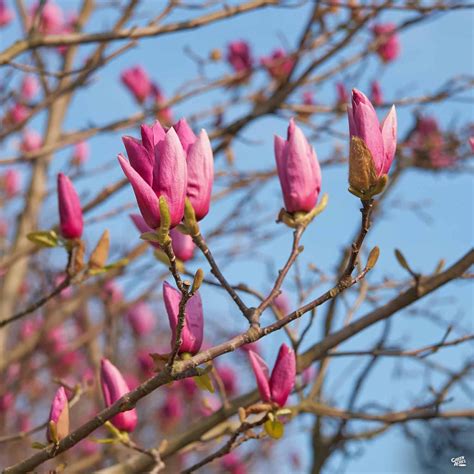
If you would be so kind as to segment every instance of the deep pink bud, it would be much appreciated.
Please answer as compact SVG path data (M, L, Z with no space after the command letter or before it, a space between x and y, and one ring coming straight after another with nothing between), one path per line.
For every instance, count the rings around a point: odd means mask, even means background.
M170 125L173 121L173 115L172 111L170 107L163 107L166 102L166 98L160 87L156 84L152 84L151 96L156 105L160 109L157 113L157 118L166 125Z
M30 114L30 110L24 104L16 103L8 110L6 118L6 123L13 124L11 125L16 125L26 120Z
M270 378L268 367L264 361L259 355L252 351L248 351L251 365L254 372L262 401L277 403L280 407L284 406L294 385L296 376L296 361L294 353L289 347L283 344L280 348L274 368Z
M35 98L39 91L40 87L38 80L36 76L30 75L25 75L23 78L20 89L20 94L21 98L25 101L30 101Z
M248 43L244 41L235 41L228 44L227 49L227 53L226 58L227 62L231 65L235 72L241 74L250 74L252 70L253 66L253 59L251 54L250 47Z
M2 395L0 395L0 414L6 414L10 409L13 405L15 400L14 394L10 392L6 392Z
M147 303L143 302L138 302L129 309L127 314L128 320L131 326L133 331L137 336L141 336L146 334L153 330L155 326L155 317L152 310Z
M34 130L25 129L22 136L22 140L20 144L20 150L25 153L31 152L39 149L42 145L42 138L40 134Z
M309 212L315 207L321 187L321 170L314 150L308 142L300 128L299 129L291 118L288 129L288 138L285 140L279 136L275 136L274 144L277 169L284 200L286 210L291 213L299 211L304 211Z
M7 7L5 0L0 0L0 27L6 26L7 25L13 20L14 16L13 11Z
M89 148L88 143L84 141L81 141L75 144L72 157L72 163L78 166L86 162L89 157Z
M163 196L166 200L169 208L171 220L171 227L174 227L180 223L183 218L187 183L187 175L186 156L178 136L172 127L166 133L164 140L160 141L155 148L155 160L153 174L153 183L152 187L157 196Z
M260 61L262 66L264 66L269 74L272 78L278 80L282 80L286 78L291 72L294 66L295 60L289 55L281 48L276 49L270 56L262 57Z
M383 104L383 95L381 87L379 82L375 80L375 81L372 82L371 87L371 99L373 103L375 106L379 106Z
M20 176L18 171L14 169L10 169L5 172L2 178L4 190L5 194L7 198L12 198L20 192Z
M227 365L223 365L218 368L217 371L221 379L224 386L225 391L228 396L234 396L236 392L237 388L236 378L236 374L233 368Z
M188 172L187 179L187 195L193 207L198 221L204 218L209 211L211 198L214 175L214 161L212 149L209 139L205 130L202 129L195 142L189 147L187 155L187 168Z
M49 424L47 428L47 438L49 442L59 441L68 435L69 431L69 410L68 401L64 387L61 386L56 392L51 407L48 421L54 423L56 427L57 440L53 439Z
M197 138L185 119L181 119L173 126L179 138L185 152L187 153L191 145L195 142Z
M349 96L347 90L345 86L342 82L337 82L336 85L337 103L340 105L348 103L349 99Z
M386 23L384 24L378 24L373 26L372 30L376 39L380 39L381 41L377 48L377 53L384 63L393 61L399 56L400 50L400 46L398 34L396 32L396 25L392 23Z
M100 374L101 380L101 386L105 402L107 407L111 406L124 395L130 391L129 387L121 373L109 360L105 358L101 360L101 370ZM137 416L136 409L132 409L115 415L110 421L117 429L122 431L133 432L137 425Z
M370 151L374 162L376 172L378 177L388 173L395 155L397 140L397 121L395 107L393 106L384 120L381 126L374 108L368 98L361 92L353 88L352 95L352 107L348 107L348 113L350 136L355 136L363 140Z
M82 236L83 228L83 218L81 206L78 195L72 183L68 177L61 173L58 173L58 201L60 220L60 232L63 237L69 239L77 239Z
M134 96L138 103L142 104L152 91L152 84L146 71L140 66L137 66L124 70L121 75L121 80L122 82Z
M179 353L189 353L194 354L200 351L203 338L203 311L201 298L198 292L186 303L185 316L185 321L182 333L182 342ZM163 283L163 294L165 305L169 320L170 325L172 332L171 343L171 347L174 347L176 336L176 328L178 323L179 305L182 297L181 292L174 288L166 282Z
M272 400L281 407L284 406L294 386L296 374L296 361L294 351L285 344L281 345L272 373L269 384L270 384L271 396Z
M62 9L51 0L47 0L42 7L41 13L40 15L38 31L45 35L58 33L62 30L64 23L64 18ZM30 27L33 20L40 6L39 1L32 6L29 13L28 26Z

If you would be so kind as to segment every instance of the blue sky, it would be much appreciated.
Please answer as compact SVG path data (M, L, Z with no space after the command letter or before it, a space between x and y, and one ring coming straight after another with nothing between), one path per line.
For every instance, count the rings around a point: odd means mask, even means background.
M173 34L145 41L98 73L93 84L76 96L65 124L65 130L80 129L90 123L99 124L120 118L137 111L137 107L118 81L120 72L129 65L142 64L170 97L185 80L196 78L196 67L183 50L188 46L195 52L205 57L212 48L223 48L230 41L241 38L251 42L256 56L266 54L279 45L294 45L308 9L295 9L266 9L190 32ZM397 279L406 277L392 254L399 247L416 270L429 272L442 257L449 263L460 257L473 242L473 193L472 178L469 174L437 173L410 169L386 203L386 210L374 226L367 240L367 249L377 244L382 252L376 270L369 278L371 282L384 273ZM346 84L367 91L371 80L376 77L380 80L386 98L429 94L454 75L473 74L473 13L459 11L410 29L401 36L402 51L400 59L382 70L376 58L371 58L360 82ZM340 256L341 249L353 234L359 218L359 201L347 191L347 171L343 165L323 171L323 189L330 197L328 208L307 231L303 240L302 268L310 262L327 272L332 271ZM257 259L254 254L226 261L225 272L231 282L245 282L262 290L269 289L269 273L275 274L290 250L291 231L269 223L265 227L278 235L272 242L258 247ZM397 428L365 445L360 456L342 464L346 473L407 473L407 459L417 455ZM257 145L238 142L234 146L236 170L268 169L274 166L272 143L274 133L285 135L287 123L275 117L265 117L244 130L243 137L258 141ZM423 400L422 383L417 376L402 382L394 377L395 360L383 360L374 372L361 400L382 400L395 410ZM117 153L123 151L119 134L96 137L90 141L92 153L86 171L111 163L110 170L99 177L94 173L86 174L78 186L83 196L93 196L107 183L122 177L118 165L113 164ZM415 307L436 309L446 320L454 319L472 332L472 309L474 302L469 282L449 285ZM434 342L442 336L443 330L420 315L406 311L394 316L392 343L404 342L410 349ZM209 317L227 330L244 331L245 326L229 299L219 292L205 289L204 294ZM472 104L465 100L423 107L422 112L434 115L444 127L455 121L461 122L474 121ZM282 204L278 182L272 181L260 194L256 203L266 215L276 215ZM106 222L112 233L112 242L128 245L136 233L126 215L119 215ZM338 390L324 395L327 401L337 404L347 393L340 377L347 368L347 359L331 363L333 373L326 386ZM221 93L212 93L173 108L176 117L185 117L218 102ZM377 324L340 348L365 350L380 334L382 327ZM457 367L468 354L468 345L446 350L433 358L452 368ZM317 102L333 104L335 94L333 84L344 76L337 76L321 89L312 89ZM203 223L204 235L224 216L231 203L216 205ZM134 199L130 188L126 188L112 200L97 210L98 215ZM323 137L312 143L321 161L330 158L335 140ZM413 125L412 109L398 109L400 137ZM275 334L262 344L266 356L271 362L282 336ZM411 203L422 204L432 220L426 223L406 207ZM92 243L104 229L104 223L87 227L86 236ZM56 221L52 199L44 211L44 227ZM53 172L64 169L70 150L58 153ZM0 42L3 48L16 36L15 26L1 33ZM104 16L91 24L90 31L112 24L112 18ZM208 68L209 77L216 77L226 69L226 65L215 65ZM320 327L316 324L306 343L313 343L320 338ZM461 392L446 409L467 403ZM144 14L155 11L155 2L148 1L142 10ZM139 290L135 279L123 282L132 292ZM284 286L287 293L294 294L293 280L291 276ZM401 17L397 14L384 14L383 20L399 21ZM347 133L346 120L342 116L337 128ZM362 316L370 306L364 304L354 317ZM74 7L76 2L59 2L65 9ZM304 468L308 465L309 457L301 450ZM4 152L10 155L15 143L10 142ZM41 130L42 123L40 116L32 123ZM270 269L265 262L272 256L276 259ZM222 170L224 160L220 157L215 165ZM295 422L290 432L295 433L301 425ZM293 434L294 446L299 442L299 435ZM242 110L226 115L227 121ZM261 76L254 79L256 84L264 82ZM201 258L192 267L204 265ZM330 466L340 468L340 459ZM270 316L264 316L264 322L270 322ZM309 420L304 420L303 425L309 427ZM356 370L364 363L357 361ZM238 240L248 241L248 235Z

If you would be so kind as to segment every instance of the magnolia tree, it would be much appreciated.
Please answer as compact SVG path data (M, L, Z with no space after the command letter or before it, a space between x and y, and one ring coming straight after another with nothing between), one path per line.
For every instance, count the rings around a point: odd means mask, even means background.
M361 452L377 472L393 471L388 455L414 442L422 465L445 472L451 463L469 463L474 415L468 378L472 375L472 296L468 288L474 258L468 172L474 134L465 112L472 80L461 73L468 53L450 45L461 66L444 56L424 78L403 56L422 44L425 58L438 47L427 39L439 35L440 24L454 15L459 30L469 5L464 0L192 1L83 0L75 2L0 0L1 43L0 129L0 459L5 473L42 472L181 472L258 473L271 466L277 472L356 472Z

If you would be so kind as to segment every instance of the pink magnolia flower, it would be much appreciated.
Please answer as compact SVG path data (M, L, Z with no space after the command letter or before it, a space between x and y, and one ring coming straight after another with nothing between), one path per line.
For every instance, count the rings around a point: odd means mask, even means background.
M342 82L337 82L336 84L337 104L339 105L343 105L349 102L349 95L345 86Z
M350 137L354 136L362 139L371 153L377 175L379 177L388 173L392 164L395 155L397 142L397 120L395 107L394 105L380 125L376 112L368 98L361 92L353 88L352 95L352 107L348 107L348 114Z
M63 12L59 6L55 4L52 0L48 0L42 7L39 20L38 31L43 34L47 35L51 34L60 33L63 27L64 21ZM38 2L31 7L29 14L29 27L30 27L40 7L40 3Z
M264 66L267 71L272 78L280 81L286 79L291 72L296 61L281 48L277 48L279 49L274 50L272 54L266 57L262 57L260 61L262 66Z
M303 104L311 106L311 105L315 105L314 97L312 92L310 91L305 91L303 94Z
M89 157L89 146L87 142L85 141L81 141L77 143L76 143L74 147L72 158L71 160L73 164L77 166L81 165L86 162Z
M286 210L290 213L301 211L309 212L315 207L321 187L321 171L314 148L309 144L300 128L296 126L292 118L289 123L287 140L275 135L274 146L277 169L284 200Z
M178 225L183 217L187 183L187 175L186 156L177 134L172 126L166 133L158 122L152 127L142 125L142 141L129 137L122 137L130 161L127 161L121 153L118 158L123 171L132 185L140 211L148 226L156 230L160 225L159 197L164 196L169 208L172 228Z
M229 43L227 47L227 53L226 58L227 62L231 65L235 72L244 76L248 76L252 73L253 65L253 60L249 44L245 41L234 41Z
M121 75L121 80L125 87L130 91L137 101L138 103L142 104L151 93L152 91L152 84L148 75L144 68L138 65L130 68L123 71Z
M35 98L39 91L40 87L38 80L35 75L25 75L22 80L20 88L20 96L22 100L28 102Z
M376 40L380 40L380 42L376 49L377 53L383 62L387 63L395 60L399 56L400 50L399 36L396 32L396 25L392 23L375 24L372 29Z
M243 460L233 451L229 452L229 453L222 457L220 463L225 472L229 474L247 474L248 471Z
M25 129L23 133L22 140L20 144L20 150L25 153L31 152L40 149L42 145L42 137L39 133L34 130Z
M183 403L181 399L176 392L177 391L168 391L166 394L165 400L163 404L160 408L158 414L162 425L164 425L165 430L169 430L180 421L184 414L184 410Z
M439 169L451 167L456 164L456 158L448 153L445 139L437 121L434 117L424 116L418 117L415 129L408 143L415 155L415 159L418 166Z
M151 90L151 96L156 105L160 109L157 113L157 119L162 123L163 123L167 126L172 124L173 120L173 115L172 111L170 107L165 107L164 104L166 104L167 100L164 94L161 89L157 84L153 83Z
M217 370L220 377L224 386L225 391L228 396L235 396L237 389L237 385L236 374L234 370L231 366L227 365L221 365Z
M6 414L14 404L15 400L14 394L8 391L0 395L0 414Z
M47 429L47 438L49 442L59 441L68 435L69 431L69 412L68 401L64 387L61 386L56 392L52 402L48 421L49 421ZM54 423L56 430L56 440L53 435L50 424Z
M61 173L58 173L58 201L60 220L60 231L62 236L67 239L78 239L82 236L83 228L83 217L79 197L72 183L68 177Z
M103 293L105 298L112 303L116 304L123 300L123 294L122 290L116 281L112 280L108 280L103 287Z
M15 103L8 111L5 120L6 124L15 125L23 122L27 119L30 114L29 108L24 105L19 103Z
M264 361L259 355L252 351L248 351L251 365L255 375L261 398L265 402L273 402L283 408L291 392L295 382L296 372L296 361L294 351L285 344L282 344L279 351L271 376L270 376L268 367Z
M14 16L13 12L6 4L5 0L0 0L0 27L3 27L7 25L13 20Z
M203 311L201 297L198 291L192 298L187 301L185 312L185 321L181 337L183 339L178 353L189 353L194 354L200 351L203 339ZM174 347L176 336L176 330L178 322L179 309L179 305L182 297L181 292L174 288L165 281L163 284L163 296L168 317L172 333L171 342L171 347Z
M124 395L130 391L129 387L119 370L107 359L103 358L101 361L101 369L100 374L102 391L107 408L112 405ZM132 432L136 428L138 420L137 417L136 409L132 409L118 414L111 419L111 423L118 429L122 431Z
M14 169L8 169L4 174L2 178L3 185L5 194L7 198L12 198L20 192L20 175L18 171Z
M137 336L142 336L150 332L154 329L156 321L155 315L148 304L142 301L140 301L131 307L127 313L127 317L133 331Z
M382 89L379 82L375 80L374 80L371 85L371 99L372 103L376 106L379 106L383 104L383 94Z
M137 358L138 364L143 373L146 377L153 375L154 371L154 363L152 357L149 355L154 351L150 349L141 349L137 354Z
M469 142L472 152L474 152L474 137L470 137L469 140Z
M197 138L187 123L185 119L181 119L173 128L175 129L186 153L187 163L187 189L186 193L194 209L197 220L203 219L209 211L214 175L213 154L211 145L205 129L201 131Z

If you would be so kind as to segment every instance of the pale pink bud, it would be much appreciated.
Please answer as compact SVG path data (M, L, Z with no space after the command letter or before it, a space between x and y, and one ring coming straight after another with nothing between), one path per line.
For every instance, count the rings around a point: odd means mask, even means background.
M348 113L350 136L355 136L363 140L370 152L374 163L376 172L378 177L388 173L394 158L397 144L397 121L395 107L391 109L380 126L376 112L368 98L361 92L353 88L352 95L352 107L348 107Z
M101 386L105 402L107 407L112 405L123 396L130 391L129 387L121 373L109 360L105 358L101 360L101 369L100 373L101 381ZM115 415L110 421L116 428L122 431L132 432L136 428L138 419L137 416L136 409L132 409Z
M269 74L272 78L278 80L282 80L286 79L291 72L296 61L281 48L277 48L270 56L262 57L260 61L262 66L264 66Z
M398 34L396 32L396 25L392 23L386 23L384 24L378 24L373 26L372 30L376 39L380 39L380 43L377 47L377 53L384 63L393 61L399 56L400 50L400 46Z
M63 237L69 239L78 239L82 236L83 228L83 220L82 211L78 195L72 183L68 177L61 173L58 173L58 200L60 220L60 232Z
M245 41L235 41L228 44L227 49L227 53L226 58L227 62L231 65L235 72L239 74L248 75L252 72L253 66L253 60L249 44Z
M121 75L121 80L122 82L134 96L138 103L142 104L152 91L152 85L149 77L147 73L142 66L135 66L134 67L124 70Z
M183 330L181 335L182 341L179 352L195 354L200 350L203 338L203 311L201 298L198 291L186 304L185 313L185 320ZM171 347L174 347L176 336L176 330L178 322L179 306L182 296L181 292L174 288L166 282L163 283L163 296L172 334L171 341Z
M84 141L80 141L74 146L72 158L72 163L78 166L83 164L88 160L89 156L89 147L88 143Z
M35 98L38 93L40 89L40 85L36 76L30 75L25 75L23 78L20 89L20 95L23 100L28 102Z
M7 25L13 20L14 16L14 14L12 10L7 7L5 0L0 0L0 27L3 27Z
M371 99L373 103L375 106L379 106L383 104L383 96L382 89L379 82L375 80L375 81L372 82L371 87Z
M20 150L25 153L31 152L37 150L41 148L43 142L42 137L39 133L34 130L25 129L23 133L22 140L20 144Z
M296 126L293 119L291 118L288 129L288 135L287 140L275 135L274 145L277 168L279 178L284 200L286 210L290 213L301 211L309 212L315 207L321 187L321 172L315 151L306 139L300 128Z
M144 302L138 302L130 308L127 314L128 320L131 326L133 331L137 336L141 336L146 334L150 332L154 329L156 321L153 312L148 304Z
M48 421L53 422L56 426L57 439L53 439L50 426L47 427L47 438L49 442L59 441L68 435L69 431L69 410L68 401L64 387L61 386L56 392L52 402Z

